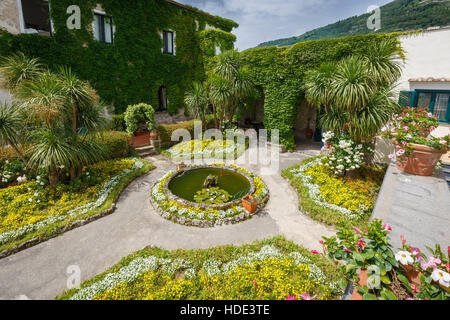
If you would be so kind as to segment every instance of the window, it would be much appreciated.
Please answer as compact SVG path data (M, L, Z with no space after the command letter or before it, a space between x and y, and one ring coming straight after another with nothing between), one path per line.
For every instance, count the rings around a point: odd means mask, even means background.
M168 101L167 96L167 92L166 87L162 86L159 89L158 96L159 94L159 107L157 111L166 111L167 109Z
M450 123L450 90L427 90L420 89L413 91L405 91L401 92L400 97L400 103L404 106L410 106L420 108L428 108L434 115L438 116L440 122L446 123Z
M105 43L113 43L114 37L114 33L115 29L113 25L112 18L112 17L104 15L104 14L95 13L94 16L93 29L94 35L94 39L100 42Z
M163 53L166 54L174 55L175 51L174 50L174 32L170 31L163 31Z
M51 34L51 25L49 13L49 4L47 0L21 0L20 4L22 8L23 23L24 33L36 33Z

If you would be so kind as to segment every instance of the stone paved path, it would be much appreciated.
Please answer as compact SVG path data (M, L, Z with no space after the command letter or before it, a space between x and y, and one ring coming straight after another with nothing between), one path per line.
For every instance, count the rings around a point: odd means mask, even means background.
M149 201L150 187L168 171L174 169L175 164L160 156L146 158L158 168L148 174L135 180L122 193L117 203L117 210L111 215L9 257L0 260L0 299L51 299L65 290L68 277L67 268L73 265L80 267L82 281L90 278L106 270L126 256L149 245L171 250L181 248L189 249L213 247L228 244L240 245L273 237L281 234L301 245L311 249L320 249L318 242L322 236L329 236L335 232L333 228L321 225L299 212L297 194L280 175L262 176L271 193L271 198L262 214L248 221L235 225L209 229L201 229L177 225L158 216L151 207ZM314 154L314 150L312 153L289 153L281 155L281 170L291 166ZM246 167L256 173L260 173L259 167Z
M404 173L397 169L396 164L391 164L388 170L372 217L381 219L392 226L391 243L396 249L401 247L400 235L404 235L409 244L419 248L427 254L426 246L434 248L435 244L440 244L444 252L450 243L450 192L444 176L434 177L425 177L415 176Z

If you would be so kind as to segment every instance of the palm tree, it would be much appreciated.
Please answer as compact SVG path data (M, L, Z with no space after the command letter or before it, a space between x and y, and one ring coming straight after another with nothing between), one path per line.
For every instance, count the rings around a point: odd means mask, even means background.
M214 102L213 104L220 107L220 129L222 129L222 124L223 120L232 121L237 109L242 101L248 97L252 92L254 86L251 80L249 72L244 66L244 62L239 52L232 50L228 50L215 57L212 70L209 81L211 88L211 95Z
M401 74L401 68L399 60L402 55L402 51L395 40L385 40L374 46L363 56L352 56L345 58L334 68L328 64L321 66L318 70L307 73L304 86L305 96L309 103L319 108L324 107L325 111L320 120L322 126L338 134L347 126L350 134L356 142L367 142L371 140L400 108L393 95L393 87Z
M4 146L8 145L12 147L22 161L27 165L27 160L19 149L18 147L20 134L20 130L23 129L23 119L20 114L16 105L9 105L6 103L2 103L0 106L0 145Z
M202 123L202 128L206 130L206 116L208 112L208 108L209 98L208 88L204 85L202 83L194 82L191 90L186 93L185 96L184 101L191 113L193 113L196 118L201 119Z
M30 58L26 57L23 53L19 53L10 56L1 58L0 61L0 74L3 78L1 85L5 88L9 90L14 93L21 83L25 81L29 81L36 78L44 69L38 59L34 58Z

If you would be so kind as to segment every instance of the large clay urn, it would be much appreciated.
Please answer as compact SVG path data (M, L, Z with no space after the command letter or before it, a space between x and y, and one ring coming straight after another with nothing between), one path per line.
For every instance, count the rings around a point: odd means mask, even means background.
M410 157L404 157L401 159L397 159L397 165L400 170L407 173L415 175L424 176L430 176L433 174L434 170L440 159L446 152L439 150L423 145L413 144L414 148ZM396 151L402 149L399 145L395 144Z

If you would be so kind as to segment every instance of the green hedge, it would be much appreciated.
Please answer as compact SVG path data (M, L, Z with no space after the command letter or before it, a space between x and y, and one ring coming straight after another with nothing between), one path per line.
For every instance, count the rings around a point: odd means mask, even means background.
M130 152L130 148L129 141L130 137L127 133L123 132L113 131L106 131L97 134L92 138L103 144L106 148L110 159L120 158L124 158L129 156Z
M112 118L112 128L114 131L118 131L125 132L126 130L126 126L125 121L124 114L120 114L118 115L113 115Z
M180 142L178 141L172 141L172 136L173 132L179 129L184 129L188 130L194 139L194 125L195 121L201 121L199 120L192 120L190 121L184 122L176 124L161 124L156 127L156 129L160 134L161 146L164 148L168 148ZM207 116L207 129L214 128L214 120L212 116Z

